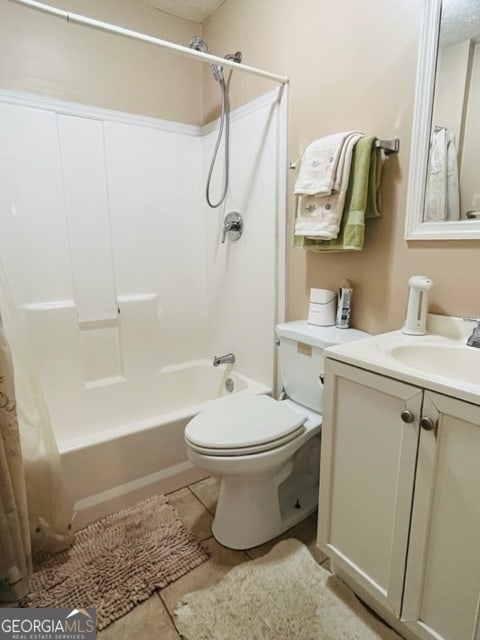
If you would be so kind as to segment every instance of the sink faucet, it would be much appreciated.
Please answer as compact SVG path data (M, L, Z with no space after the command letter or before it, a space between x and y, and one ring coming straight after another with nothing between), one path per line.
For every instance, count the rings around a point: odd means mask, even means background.
M212 363L215 367L220 365L221 364L234 363L235 361L235 356L233 353L229 353L222 356L215 356Z
M472 321L477 323L477 326L473 328L471 335L468 338L466 344L469 346L476 348L480 348L480 318L463 318L463 320L468 321Z

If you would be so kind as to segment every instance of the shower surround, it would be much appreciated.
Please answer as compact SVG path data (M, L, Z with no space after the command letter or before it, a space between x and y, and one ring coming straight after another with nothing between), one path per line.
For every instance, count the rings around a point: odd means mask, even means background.
M218 123L199 127L81 106L18 93L0 92L0 129L3 142L0 152L0 252L34 371L47 401L68 484L77 507L76 527L155 492L173 490L201 477L187 460L182 432L187 420L209 402L224 401L226 377L234 380L234 393L266 393L274 387L274 328L283 308L283 247L285 175L285 94L275 90L231 113L230 185L225 208L211 210L204 203L205 180ZM220 243L223 214L238 210L244 219L245 231L240 241ZM213 356L233 351L236 357L235 369L210 366ZM7 328L15 351L18 329L13 321ZM212 188L220 190L222 175L218 171Z

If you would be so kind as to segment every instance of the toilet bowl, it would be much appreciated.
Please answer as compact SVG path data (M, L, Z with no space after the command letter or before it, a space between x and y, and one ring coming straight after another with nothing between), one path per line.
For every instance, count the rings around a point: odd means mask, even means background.
M222 545L235 549L251 548L273 538L305 518L316 509L318 492L321 416L288 400L276 401L266 395L238 399L232 398L230 403L205 411L194 418L186 427L185 436L188 457L192 463L221 480L216 513L212 528L215 537Z
M286 399L277 401L268 396L233 396L195 416L186 426L185 437L188 458L192 463L221 480L215 517L212 526L213 535L224 546L235 549L245 549L257 546L272 539L304 519L317 508L320 459L320 440L323 387L323 351L325 347L366 337L366 333L352 329L340 329L308 325L304 320L278 325L280 371Z

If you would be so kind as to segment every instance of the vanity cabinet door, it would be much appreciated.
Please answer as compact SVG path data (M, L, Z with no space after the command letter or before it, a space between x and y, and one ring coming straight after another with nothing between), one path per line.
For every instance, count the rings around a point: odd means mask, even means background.
M430 431L421 428L404 601L401 617L420 639L471 640L474 636L476 612L480 590L480 407L431 392L426 390L422 415L431 419L435 428Z
M420 412L423 392L419 388L328 359L325 365L325 381L319 502L318 545L338 567L395 617L400 616L419 429Z

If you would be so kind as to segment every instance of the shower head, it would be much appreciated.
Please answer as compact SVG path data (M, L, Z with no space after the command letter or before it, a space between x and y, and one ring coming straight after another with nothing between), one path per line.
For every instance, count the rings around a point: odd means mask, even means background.
M223 72L223 68L221 65L213 64L210 67L212 71L214 77L217 82L220 82L224 80Z
M208 47L205 41L199 36L194 36L189 43L189 47L193 49L204 53L208 53ZM222 66L214 64L211 64L210 67L214 76L215 80L219 82L224 80Z
M189 43L189 47L193 49L204 53L208 53L208 48L206 43L200 36L196 36L191 39Z

